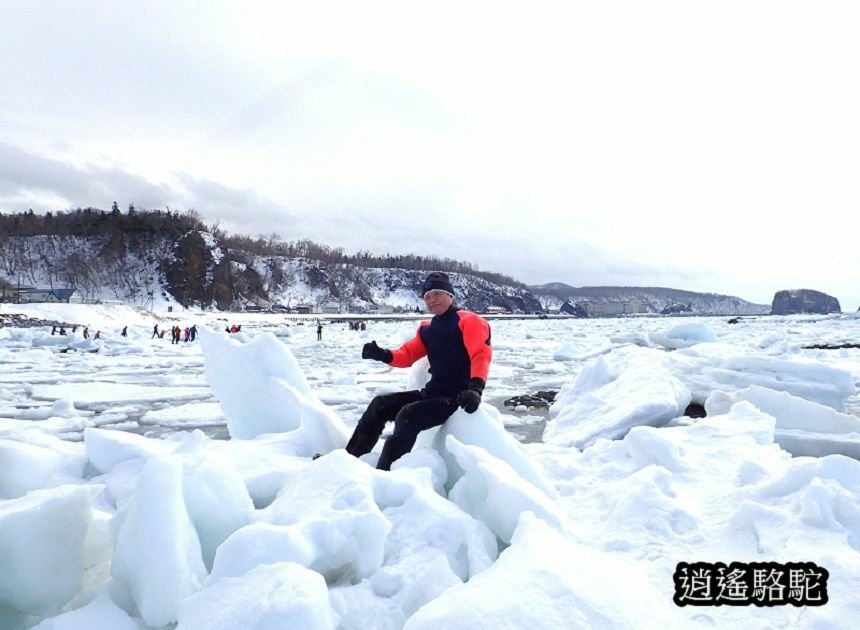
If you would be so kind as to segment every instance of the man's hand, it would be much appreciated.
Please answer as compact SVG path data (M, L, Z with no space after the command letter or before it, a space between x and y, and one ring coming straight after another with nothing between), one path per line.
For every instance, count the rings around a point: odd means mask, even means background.
M390 351L379 347L374 340L364 345L362 351L362 359L370 359L386 363L390 363L392 360L392 355Z
M457 399L458 406L470 414L474 413L480 405L483 391L485 383L482 379L476 377L471 379L468 388L460 392Z

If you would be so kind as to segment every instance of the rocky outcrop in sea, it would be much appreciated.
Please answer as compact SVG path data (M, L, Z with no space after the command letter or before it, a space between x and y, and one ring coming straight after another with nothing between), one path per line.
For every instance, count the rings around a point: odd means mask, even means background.
M781 290L776 293L773 300L771 314L776 315L805 314L803 313L820 314L841 313L841 306L836 298L819 291L807 289L796 289L794 290Z

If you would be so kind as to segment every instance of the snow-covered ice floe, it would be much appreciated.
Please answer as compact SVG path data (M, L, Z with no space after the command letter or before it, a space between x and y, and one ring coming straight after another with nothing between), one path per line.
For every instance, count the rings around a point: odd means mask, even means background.
M819 456L838 453L860 459L860 418L835 411L829 407L790 394L784 391L780 392L754 385L735 392L716 391L707 399L705 407L709 415L726 413L736 402L747 401L776 419L775 440L784 449L795 455Z
M459 410L440 428L422 433L414 450L385 472L373 468L379 449L357 460L342 450L357 417L374 392L421 386L428 376L422 363L406 373L350 358L369 337L327 326L324 343L303 328L278 336L254 329L235 337L204 328L199 345L166 351L142 334L104 352L60 355L46 336L20 330L0 337L0 353L16 367L0 379L0 629L143 629L398 628L845 628L860 614L860 420L850 413L860 378L860 353L804 351L804 341L860 330L856 317L815 323L762 318L760 326L728 326L716 321L634 320L493 323L502 350L496 358L503 389L560 387L541 443L522 444L503 428L512 422L485 401L473 415ZM677 563L694 562L812 562L829 571L826 606L677 606ZM224 420L231 439L214 439L198 429L154 437L104 428L105 415L139 417L141 424L182 425ZM373 336L389 346L415 332L413 323L377 324ZM317 391L343 386L343 403L324 404ZM682 417L691 401L705 406L706 418ZM40 375L36 385L22 380L27 373ZM81 441L59 439L76 430Z

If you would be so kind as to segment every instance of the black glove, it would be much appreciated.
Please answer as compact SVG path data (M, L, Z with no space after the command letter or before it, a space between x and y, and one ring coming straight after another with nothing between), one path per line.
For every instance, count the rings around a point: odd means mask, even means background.
M375 340L371 341L371 342L364 344L362 351L362 359L370 359L387 363L391 363L392 359L393 359L392 354L389 350L381 348L376 344Z
M475 377L470 380L468 388L460 392L457 401L458 406L470 414L474 413L478 408L480 404L485 383L482 379Z

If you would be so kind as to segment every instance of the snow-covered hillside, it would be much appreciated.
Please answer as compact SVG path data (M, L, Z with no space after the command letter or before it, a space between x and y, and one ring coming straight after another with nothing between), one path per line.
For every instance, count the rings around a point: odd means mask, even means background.
M346 310L359 310L385 306L408 310L423 309L419 288L428 271L391 268L379 268L327 263L304 258L271 257L255 256L249 264L234 263L236 277L246 277L251 273L256 281L257 291L245 286L245 296L252 301L265 304L272 303L293 307L299 304L335 304ZM449 273L460 305L476 310L483 310L490 306L498 306L513 312L532 312L541 310L540 303L527 291L521 288L497 284L475 276L461 273Z
M175 237L152 232L127 236L114 230L83 236L52 235L16 236L0 240L0 279L13 287L20 284L40 288L75 287L87 303L108 300L155 308L171 306L240 310L249 306L262 308L328 305L345 312L377 310L412 310L423 307L418 291L429 269L381 267L321 260L305 256L262 255L237 248L227 248L214 234L195 228ZM618 287L592 287L577 289L558 283L534 287L488 280L497 274L449 273L460 305L480 312L492 307L513 313L558 312L564 303L611 303L638 302L639 308L627 312L660 313L667 309L694 314L763 314L769 312L769 306L753 304L731 296L665 289Z
M418 290L428 270L366 267L350 264L325 262L304 257L262 256L223 247L210 232L192 230L177 239L158 237L119 240L114 236L65 236L47 235L8 238L0 244L0 278L14 287L20 284L41 288L76 287L85 301L118 300L133 305L169 305L240 309L248 305L264 307L333 304L346 311L385 307L409 309L422 306ZM493 305L514 312L541 311L541 304L524 288L491 282L476 275L451 272L451 278L461 305L479 311Z
M137 239L128 242L115 240L111 237L96 235L88 237L52 235L40 235L28 237L12 237L0 242L0 276L15 288L19 285L41 288L75 287L85 301L118 300L134 305L144 305L152 296L160 296L162 289L160 265L170 254L171 242L163 238Z

